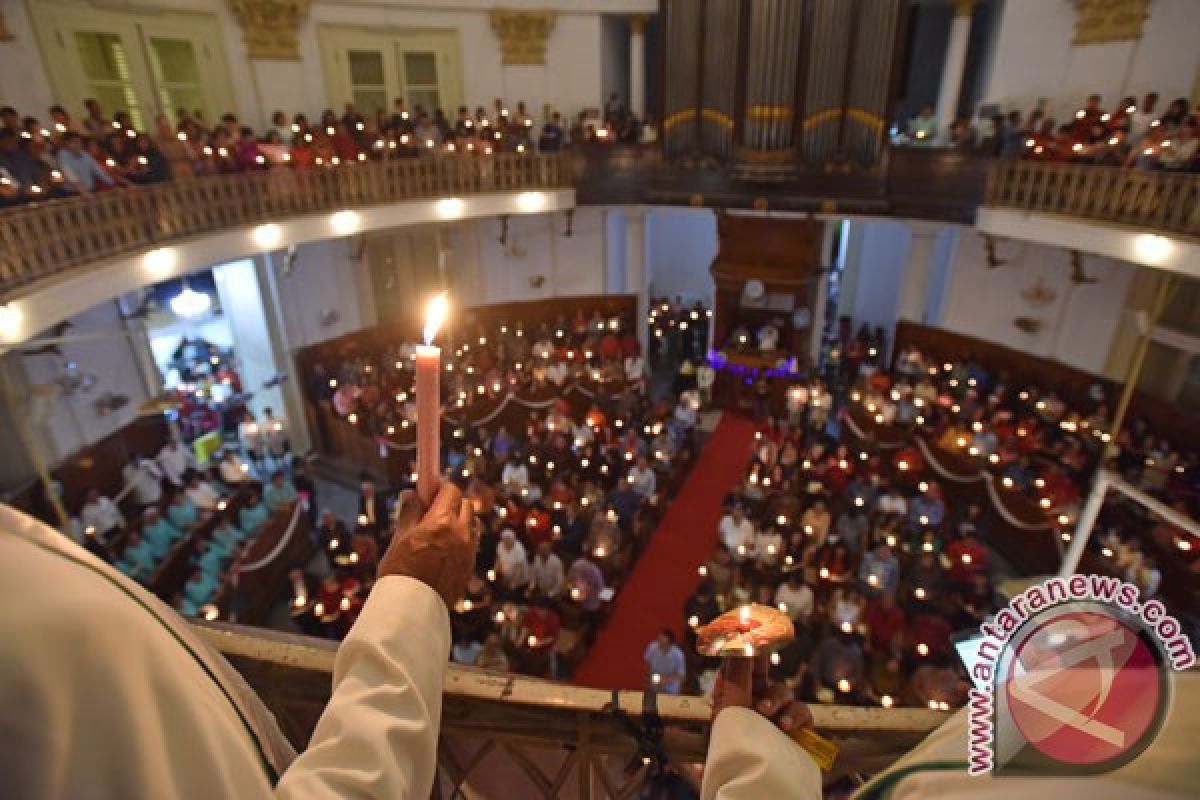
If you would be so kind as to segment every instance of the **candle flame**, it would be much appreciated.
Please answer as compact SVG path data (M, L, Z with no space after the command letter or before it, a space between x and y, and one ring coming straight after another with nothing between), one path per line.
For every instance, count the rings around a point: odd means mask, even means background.
M426 345L431 345L433 339L443 323L448 312L449 301L447 292L443 292L431 300L426 309L426 319L424 329L424 337Z

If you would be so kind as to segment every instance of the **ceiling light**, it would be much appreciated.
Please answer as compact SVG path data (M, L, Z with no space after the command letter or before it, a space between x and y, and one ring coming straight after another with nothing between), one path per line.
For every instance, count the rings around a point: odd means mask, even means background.
M210 297L207 293L197 292L185 283L183 290L169 301L172 311L181 317L188 318L196 317L205 313L210 309L212 302Z
M361 222L360 215L354 211L345 210L334 213L331 218L330 223L334 232L340 235L348 235L354 233L359 229Z
M278 224L272 223L268 223L256 227L253 231L253 239L256 245L262 249L270 249L278 246L282 240L282 229Z
M20 329L23 317L23 315L19 307L11 303L0 305L0 335L7 339L15 338Z
M522 192L517 196L516 201L518 209L523 212L530 213L540 211L546 206L546 195L541 192Z
M164 277L170 273L176 265L177 257L175 251L170 248L159 248L147 252L143 258L144 268L154 277Z
M465 210L465 202L459 198L445 198L437 201L435 208L438 215L443 218L457 218L462 216Z

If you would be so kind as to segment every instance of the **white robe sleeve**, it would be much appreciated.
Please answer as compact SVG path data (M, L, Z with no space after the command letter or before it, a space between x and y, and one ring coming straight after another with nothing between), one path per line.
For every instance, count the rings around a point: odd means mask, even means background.
M701 791L701 800L820 800L823 792L819 768L807 753L763 716L745 708L727 708L719 714L713 724Z
M374 586L363 611L339 649L334 666L332 697L317 725L307 750L296 759L279 782L275 796L288 800L387 798L394 800L429 797L434 782L444 674L451 643L449 614L441 598L426 585L409 577L384 577Z

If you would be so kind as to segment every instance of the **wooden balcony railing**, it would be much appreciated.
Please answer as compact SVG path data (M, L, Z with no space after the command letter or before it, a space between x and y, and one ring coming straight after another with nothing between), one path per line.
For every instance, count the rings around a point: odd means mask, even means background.
M639 749L630 724L642 725L642 692L597 690L523 676L450 665L446 674L442 721L442 740L438 749L439 777L433 797L614 798L632 798L646 781L648 771L636 757ZM335 642L224 623L200 623L196 629L228 658L263 700L297 750L304 747L329 697ZM816 729L839 744L841 752L832 771L823 775L828 783L848 775L873 773L895 761L946 719L947 713L918 708L889 709L817 705L812 707ZM661 749L675 765L698 764L704 760L711 707L704 698L661 696L656 703L663 729Z
M350 164L334 168L303 170L286 170L207 177L44 202L0 212L0 299L20 288L78 266L145 250L180 238L312 213L446 196L570 186L570 169L565 156L529 153L474 157L425 157Z
M1200 236L1200 175L1107 167L1012 160L994 161L989 173L984 204L1119 224L1166 233Z

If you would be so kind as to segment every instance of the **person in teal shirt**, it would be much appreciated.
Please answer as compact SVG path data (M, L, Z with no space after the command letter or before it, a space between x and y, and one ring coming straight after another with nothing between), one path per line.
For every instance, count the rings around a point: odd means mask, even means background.
M270 482L265 488L263 494L264 501L271 511L277 511L289 507L296 499L297 493L293 485L286 480L284 473L280 470L273 473Z
M227 559L218 547L213 546L212 542L203 542L202 549L195 562L197 567L215 582L222 572Z
M190 530L199 520L199 512L183 490L175 490L166 511L167 519L180 531Z
M220 546L230 553L240 545L242 541L246 538L244 533L235 526L232 523L228 518L223 517L217 524L213 531L212 541Z
M259 495L255 492L250 498L246 505L239 513L239 523L241 528L250 537L257 535L259 528L269 519L270 511Z
M141 581L151 576L159 560L152 546L142 536L139 532L135 531L130 534L128 543L117 566L120 571L132 578Z
M201 569L197 569L193 572L184 588L184 600L193 605L196 609L208 602L216 595L219 585L216 579Z
M167 520L161 517L156 508L149 508L144 511L143 520L142 538L150 545L157 559L161 559L170 549L175 542L182 538L182 532Z

